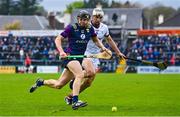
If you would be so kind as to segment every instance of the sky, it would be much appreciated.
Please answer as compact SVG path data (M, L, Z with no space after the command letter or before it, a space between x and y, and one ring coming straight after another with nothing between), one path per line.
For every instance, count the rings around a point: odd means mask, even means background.
M65 10L67 5L75 1L80 1L78 0L43 0L43 2L41 2L41 5L45 7L44 8L48 11L63 11ZM170 6L176 8L176 9L180 7L180 0L129 0L129 1L133 3L138 2L142 4L144 6L149 6L154 4L158 2L159 2L164 5L166 6ZM114 1L119 1L124 2L128 0L117 0L116 0Z

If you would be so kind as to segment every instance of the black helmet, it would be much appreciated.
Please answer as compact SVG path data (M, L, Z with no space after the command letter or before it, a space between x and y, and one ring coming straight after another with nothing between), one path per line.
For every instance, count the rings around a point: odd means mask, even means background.
M80 10L77 16L78 17L84 19L90 19L91 16L90 15L88 11L84 10Z

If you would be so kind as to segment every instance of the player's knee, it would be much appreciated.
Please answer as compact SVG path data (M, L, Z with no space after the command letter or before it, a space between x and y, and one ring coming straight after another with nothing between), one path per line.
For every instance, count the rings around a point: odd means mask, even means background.
M95 76L96 72L93 70L87 70L87 75L88 77L92 77Z
M83 73L79 73L74 76L77 78L83 79L84 77L84 73L82 72Z

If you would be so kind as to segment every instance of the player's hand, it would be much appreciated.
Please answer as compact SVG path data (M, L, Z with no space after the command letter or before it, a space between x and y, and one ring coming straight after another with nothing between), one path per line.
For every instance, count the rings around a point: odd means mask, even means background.
M105 52L110 55L112 56L112 52L108 49L104 47L105 48L102 48L101 52Z
M60 58L66 58L67 56L67 54L63 51L64 52L60 52Z
M126 59L127 58L123 53L119 53L118 56L119 57L121 58L119 59Z
M101 52L109 50L107 48L103 47L101 48Z

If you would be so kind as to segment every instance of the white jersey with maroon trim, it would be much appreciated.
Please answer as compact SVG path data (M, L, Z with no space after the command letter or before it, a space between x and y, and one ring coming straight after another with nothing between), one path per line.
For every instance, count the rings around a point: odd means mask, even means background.
M102 42L105 38L105 37L109 36L109 30L106 24L100 23L100 24L99 28L96 28L93 26L94 29L96 34L97 34L98 39ZM95 43L94 44L93 40L89 40L88 44L87 45L86 52L93 54L96 54L100 52L99 46L98 48Z
M102 42L105 38L109 36L109 30L106 24L102 23L101 22L99 28L96 28L93 26L94 29L96 34L97 34L98 39ZM85 50L85 55L94 54L96 54L100 52L99 46L98 48L95 43L94 44L93 40L89 40L88 44L87 45L86 52ZM98 68L99 63L100 65L99 59L91 59L93 63L95 68Z

